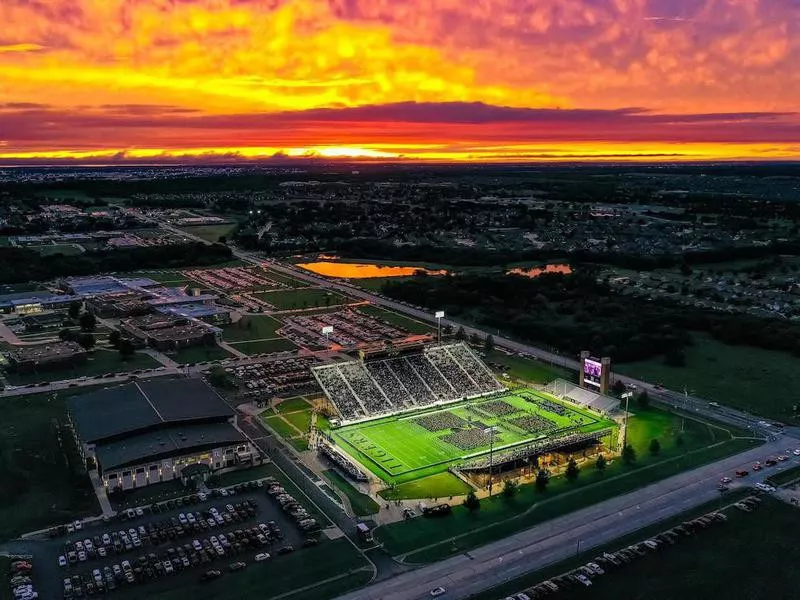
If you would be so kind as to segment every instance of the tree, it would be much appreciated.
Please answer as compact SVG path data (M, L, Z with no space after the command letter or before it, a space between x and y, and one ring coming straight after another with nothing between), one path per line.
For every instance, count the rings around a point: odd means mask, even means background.
M571 481L575 481L579 475L580 469L577 463L574 458L570 458L566 469L565 474L567 480Z
M65 328L61 330L60 330L58 336L59 334L59 339L63 341L69 341L73 338L73 334L72 330Z
M470 492L466 497L463 503L466 508L471 512L477 511L480 507L480 501L477 497L474 492Z
M681 264L680 269L681 274L685 276L689 276L692 275L693 271L691 267L686 263L685 262Z
M109 333L108 341L111 346L116 348L119 344L121 339L121 335L118 330L114 330Z
M490 333L485 339L483 348L485 353L489 354L494 351L495 345L493 336Z
M649 408L650 404L650 399L647 391L642 391L637 397L637 403L641 409L645 409Z
M93 331L96 327L97 323L97 319L93 313L85 312L81 314L79 320L80 326L83 331Z
M683 436L679 434L676 438L675 443L676 447L681 448L684 446L684 441Z
M223 245L227 244L227 238L225 235L221 235L218 239L218 243L223 244Z
M518 491L518 487L516 483L512 480L506 479L504 483L503 491L503 495L506 499L510 499L514 497Z
M605 455L599 454L595 463L595 468L599 471L604 471L607 465L607 461L604 456Z
M80 346L86 350L88 350L95 346L96 342L95 336L89 333L83 333L78 336L76 341Z
M68 310L68 315L71 319L75 320L79 318L81 309L81 301L74 301L70 303Z
M118 345L118 350L120 355L123 360L127 359L135 353L135 350L132 343L130 339L122 338Z
M630 465L636 462L636 453L634 448L629 444L623 448L622 453L622 459L624 463Z
M626 390L626 386L621 380L617 379L614 383L612 387L612 391L617 395L619 395L623 394Z
M462 341L466 340L467 339L467 335L465 330L463 326L460 326L457 331L455 336L457 340Z
M546 491L550 478L549 474L546 470L540 469L537 474L535 481L535 486L537 491L542 492Z
M480 335L475 332L472 332L469 336L469 340L470 344L475 345L477 345L481 343L481 339Z
M660 442L656 439L652 439L649 446L649 451L651 455L655 456L659 454L661 449L661 447Z
M218 387L227 388L232 387L232 381L230 375L226 371L224 367L216 366L209 371L208 379L211 384Z

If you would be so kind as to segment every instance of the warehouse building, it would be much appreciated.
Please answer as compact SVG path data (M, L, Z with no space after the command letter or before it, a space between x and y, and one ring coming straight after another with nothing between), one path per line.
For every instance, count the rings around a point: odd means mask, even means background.
M159 482L184 478L183 470L189 466L187 473L207 473L252 461L253 450L244 434L237 428L235 413L215 391L201 379L138 381L73 397L68 401L69 417L78 445L85 459L95 460L101 480L108 489L132 489Z
M24 373L30 373L74 366L87 360L87 352L75 342L69 341L61 341L50 343L12 346L6 354L10 368L13 372Z

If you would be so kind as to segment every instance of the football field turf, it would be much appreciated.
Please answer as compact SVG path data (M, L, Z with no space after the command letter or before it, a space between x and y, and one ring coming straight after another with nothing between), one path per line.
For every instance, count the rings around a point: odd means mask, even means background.
M562 436L576 431L590 432L614 426L613 422L582 408L559 400L545 393L529 389L522 389L461 402L345 426L331 431L331 437L338 446L387 483L400 483L441 472L464 459L488 453L493 446L495 451L550 437ZM492 427L494 435L487 431Z

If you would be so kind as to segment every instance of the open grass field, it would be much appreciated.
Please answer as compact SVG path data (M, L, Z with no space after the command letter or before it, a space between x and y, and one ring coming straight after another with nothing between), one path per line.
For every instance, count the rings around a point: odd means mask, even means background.
M208 242L217 243L221 236L229 236L235 231L238 226L236 223L220 223L222 224L211 225L185 226L180 229L190 234L196 236Z
M795 598L800 587L800 570L786 567L800 560L800 547L797 543L796 533L800 527L800 511L777 500L767 497L759 508L751 514L728 509L728 522L681 541L679 545L668 547L656 554L649 554L620 571L595 580L591 588L572 590L569 598L599 600L623 598L634 600L672 600L676 598L712 598L723 593L728 600L748 600L774 598Z
M66 422L66 393L50 394L41 393L0 399L0 410L3 425L0 429L0 478L3 483L0 487L0 541L22 533L43 528L101 512L71 435L66 432L59 436L58 425Z
M564 403L551 396L534 390L524 389L495 396L465 401L457 404L350 425L332 431L331 436L338 445L387 483L401 483L445 471L450 466L466 458L488 453L492 447L497 451L549 437L563 435L574 431L589 432L614 427L614 423L575 406ZM492 427L496 433L492 436L483 430Z
M139 271L133 274L137 277L148 278L171 287L180 287L195 283L194 281L187 278L178 270L157 270L155 271Z
M408 562L421 563L430 562L460 553L550 519L596 503L613 496L629 492L648 484L759 445L761 441L733 438L729 431L711 424L652 408L639 412L630 418L628 440L637 453L636 463L627 466L620 460L612 460L603 471L596 470L591 462L579 461L581 471L577 480L570 482L562 476L554 477L545 492L538 492L532 483L524 483L510 502L498 495L491 500L482 500L480 510L472 514L462 506L454 506L452 517L444 519L415 519L380 527L375 534L390 554L406 556ZM659 439L661 450L658 455L651 455L647 450L651 439Z
M297 346L285 338L277 337L276 338L243 342L232 342L231 345L235 349L248 355L296 350Z
M380 506L369 496L362 493L336 471L332 470L325 470L322 474L331 484L334 487L343 493L348 499L355 515L361 517L368 516L379 512Z
M274 306L276 310L296 310L318 308L323 308L347 303L353 301L336 293L320 288L314 288L310 287L287 290L281 290L273 292L264 292L252 294Z
M686 366L677 368L665 365L659 358L639 362L615 365L616 371L649 381L662 383L665 387L682 392L685 386L691 394L766 417L787 421L792 421L792 407L800 396L800 359L784 353L748 347L725 345L705 335L694 335L695 344L686 348Z
M84 253L84 248L77 244L47 244L49 245L34 246L28 247L43 256L49 256L57 254L61 254L65 256L75 256Z
M277 404L276 409L279 413L291 412L310 409L311 407L310 403L303 397L296 397L284 400Z
M309 432L311 424L311 409L305 410L284 413L282 414L283 418L290 422L298 430L303 433Z
M455 496L467 495L473 488L449 471L440 473L394 486L380 491L378 495L387 500L399 500L433 498L444 499Z
M277 337L276 330L282 326L281 322L269 316L263 315L244 315L240 320L224 327L223 336L223 340L227 342L236 342L257 340Z
M40 372L24 373L8 373L6 377L10 385L27 385L33 383L49 382L82 377L93 377L110 373L131 372L136 370L160 367L160 363L148 355L138 352L124 360L117 351L98 348L91 352L87 361L72 368L64 369L44 370Z
M500 376L501 380L516 379L531 383L545 384L559 378L569 381L577 381L577 372L559 367L537 360L509 354L495 350L484 359L493 365L500 365L505 368L508 378Z

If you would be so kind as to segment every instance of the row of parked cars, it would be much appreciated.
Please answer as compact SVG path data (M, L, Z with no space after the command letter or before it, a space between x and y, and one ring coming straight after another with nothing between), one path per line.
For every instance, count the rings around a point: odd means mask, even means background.
M213 561L233 556L268 545L276 540L284 538L276 522L271 521L245 529L194 540L190 543L173 546L160 553L152 552L131 560L124 560L119 563L95 569L91 572L64 579L64 598L76 598L109 592L124 584L140 583L159 578L202 565L208 565ZM293 551L293 546L285 546L277 550L276 554L285 554ZM271 555L264 553L260 553L256 555L256 561L267 560ZM204 575L203 580L209 579Z
M320 527L318 523L293 496L287 493L285 489L273 478L267 478L266 483L266 490L267 494L275 499L286 513L293 518L300 530L307 533L318 531Z
M141 548L149 543L154 545L195 533L244 521L255 517L257 512L257 503L246 499L239 503L226 505L222 510L212 507L202 512L186 512L165 520L105 534L73 542L69 541L65 543L65 554L58 557L59 566L64 567L96 558L103 558L113 553L118 554Z
M591 587L593 579L604 575L613 569L622 568L627 564L635 561L651 552L656 552L662 548L676 544L683 538L689 537L702 530L727 521L727 516L720 512L714 512L686 521L655 536L612 553L606 552L581 566L563 574L545 581L531 588L503 600L534 600L546 597L557 592L575 587ZM752 497L745 500L749 502L760 502L760 498Z
M36 600L39 596L38 592L35 590L32 579L33 565L30 558L20 558L11 561L9 567L9 583L11 595L15 600Z

